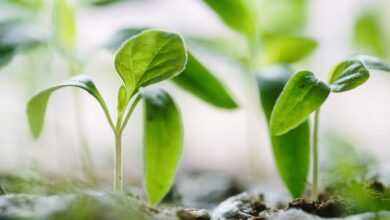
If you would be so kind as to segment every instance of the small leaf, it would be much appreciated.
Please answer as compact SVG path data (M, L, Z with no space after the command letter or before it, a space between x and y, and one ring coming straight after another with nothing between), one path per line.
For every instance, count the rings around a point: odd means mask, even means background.
M248 38L252 39L256 33L256 22L254 14L251 9L251 6L248 1L244 0L203 0L211 9L213 9L224 23L234 30L243 34Z
M68 81L49 88L40 92L34 96L30 99L27 105L27 114L30 127L34 138L38 138L41 133L43 127L45 114L49 98L50 98L51 94L59 89L66 87L76 87L86 91L94 97L99 103L102 107L106 107L103 99L92 80L85 76L79 76L74 78L73 78Z
M317 46L317 42L312 39L302 37L276 36L272 36L267 40L265 40L264 45L264 50L261 59L261 64L272 64L293 63L299 61L306 57L314 51Z
M128 95L130 96L141 87L162 81L178 75L184 70L187 60L187 53L182 39L179 35L171 33L154 30L147 30L131 38L124 43L123 44L115 56L115 66L116 70L122 79L127 90Z
M172 79L176 84L187 91L190 92L201 99L215 106L228 109L233 109L238 107L237 103L234 100L221 82L209 72L210 71L198 61L194 56L189 53L187 66L183 73Z
M305 121L301 125L285 134L280 136L274 136L270 134L274 158L279 174L291 194L295 198L300 197L304 192L309 171L310 161L310 135L309 122ZM261 103L267 119L268 124L271 117L272 110L283 88L292 74L286 67L277 66L263 73L257 77L257 81L261 97ZM294 167L294 172L292 172L291 167Z
M329 81L332 92L342 92L351 90L361 85L368 80L369 76L369 72L363 64L363 63L358 60L347 60L335 66L335 68L331 72Z
M376 57L364 55L358 55L360 56L355 56L354 59L361 61L367 69L372 70L378 70L388 72L390 72L390 65L384 61Z
M181 117L179 112L173 100L167 93L162 90L153 90L151 91L143 91L141 94L144 100L145 121L144 122L144 142L145 146L144 153L144 180L149 204L153 206L157 205L169 191L174 181L176 172L182 152L183 132Z
M69 0L54 0L53 17L53 25L55 41L59 48L63 49L67 52L74 50L76 46L76 23L75 10L73 6L69 2Z
M284 134L298 126L308 119L311 113L319 109L320 107L329 95L330 89L327 85L316 78L312 72L306 71L302 71L297 73L288 81L276 103L271 116L270 125L272 134L278 136Z
M117 109L118 113L123 113L123 112L125 109L127 105L127 101L129 100L129 97L127 97L127 93L125 88L123 85L119 88L118 92Z
M354 27L353 40L356 47L363 49L363 52L368 52L380 57L386 57L386 49L387 47L385 39L385 34L381 26L379 15L379 12L375 11L367 11L358 17L355 23Z

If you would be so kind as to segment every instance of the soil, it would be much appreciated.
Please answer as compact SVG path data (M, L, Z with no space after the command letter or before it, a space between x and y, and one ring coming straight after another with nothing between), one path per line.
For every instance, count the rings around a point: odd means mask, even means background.
M331 191L321 194L318 200L313 202L305 199L296 199L288 203L285 194L281 195L259 185L260 190L248 190L244 192L246 188L235 180L226 175L211 173L194 172L179 177L176 185L164 203L157 208L149 208L143 201L142 197L131 194L122 195L85 190L83 192L73 193L60 192L48 194L42 193L28 195L19 193L0 195L0 220L38 220L42 219L49 220L65 220L69 219L86 220L209 220L324 220L330 218L334 220L346 219L351 220L390 220L390 212L368 212L347 217L346 215L355 214L347 212L345 204L332 195ZM378 195L384 197L389 190L385 185L378 181L372 181L367 187ZM139 191L133 188L128 191ZM277 199L272 201L271 197ZM5 185L7 189L11 187Z

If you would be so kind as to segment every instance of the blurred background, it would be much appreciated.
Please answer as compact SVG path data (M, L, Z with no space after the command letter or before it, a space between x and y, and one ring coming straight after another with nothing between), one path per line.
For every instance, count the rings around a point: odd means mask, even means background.
M49 44L16 54L9 64L0 69L0 171L4 173L35 169L51 174L82 177L80 158L81 151L79 121L91 150L92 159L98 173L110 179L112 174L114 145L112 133L98 104L88 94L80 93L81 101L74 103L72 88L55 93L49 104L43 135L35 142L29 132L25 110L27 100L40 89L69 78L67 63ZM240 105L240 109L229 111L213 107L167 82L162 85L173 95L182 112L185 130L185 149L180 172L195 169L221 171L240 177L252 176L259 182L267 178L277 178L268 139L265 119L256 101L248 100L242 69L229 58L208 52L206 48L194 47L194 52L205 65L223 82ZM115 32L126 27L152 27L179 33L188 38L225 38L234 45L239 45L239 35L228 29L201 0L128 0L105 5L97 5L87 1L73 1L77 14L77 56L84 65L83 74L93 77L111 110L115 110L117 89L121 82L113 67L113 53L103 47ZM390 116L390 75L376 71L367 83L358 89L331 97L322 110L320 144L322 150L327 147L326 139L336 135L353 143L358 149L373 155L386 168L390 163ZM309 69L325 81L332 66L351 55L361 51L353 45L354 29L360 16L368 12L374 14L383 33L383 45L390 43L390 28L384 21L389 19L390 2L386 0L345 0L341 1L307 0L305 6L304 35L317 40L320 45L311 56L293 66L295 70ZM33 37L50 35L52 27L51 1L22 1L3 0L0 4L0 19L19 17L28 21L28 27L23 27L24 31L31 29ZM123 143L125 151L124 161L126 180L139 181L142 176L142 105L139 105L126 130ZM375 55L379 55L386 59L387 49L383 51L374 51ZM284 22L287 17L281 12L278 21Z

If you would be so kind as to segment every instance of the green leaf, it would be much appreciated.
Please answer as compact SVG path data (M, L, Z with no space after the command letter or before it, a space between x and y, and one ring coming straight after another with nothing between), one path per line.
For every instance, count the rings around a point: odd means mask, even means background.
M272 134L278 136L284 134L298 126L308 119L311 113L319 109L320 107L329 95L330 89L327 85L316 78L312 72L306 71L302 71L297 73L288 81L276 103L271 116L270 125Z
M145 146L144 153L144 180L149 204L153 206L157 205L169 191L174 181L176 172L182 152L183 132L181 117L179 112L172 98L163 90L154 90L150 91L143 91L141 94L144 100L145 121L144 122L144 142Z
M164 32L156 30L147 30L131 38L124 43L123 44L115 56L115 66L116 70L122 79L129 95L130 96L141 87L156 83L176 76L184 70L187 60L187 52L183 40L179 35L172 33Z
M363 63L358 60L347 60L335 66L331 72L329 81L332 92L342 92L351 90L361 85L366 82L369 78L369 72L366 68Z
M370 10L365 12L357 18L354 26L353 41L356 47L361 48L363 52L367 52L380 57L384 57L387 55L386 50L387 47L385 38L385 34L382 27L379 16L379 12Z
M272 64L293 63L299 61L309 55L315 50L317 46L317 42L313 39L302 37L278 36L271 36L265 40L264 45L264 50L261 59L261 64Z
M90 4L97 6L106 6L116 3L118 3L125 0L90 0L89 3Z
M106 48L114 51L115 50L119 49L122 44L128 39L146 30L147 30L147 28L143 28L139 27L140 28L124 28L116 32L109 38L108 42L106 42L105 46Z
M228 26L234 30L243 34L248 38L251 39L255 37L256 31L256 23L255 16L251 9L251 6L249 2L245 0L203 0L210 8L214 10L221 20Z
M54 35L55 41L59 48L63 49L67 52L74 50L76 46L76 30L77 32L76 23L75 10L73 6L69 2L69 0L55 0L53 10L53 25Z
M40 92L32 97L29 101L27 105L27 114L30 128L34 138L38 138L40 135L43 127L46 110L49 99L52 93L62 88L69 87L76 87L86 91L94 97L104 109L106 105L103 99L92 80L85 76L79 76L68 80L68 81L49 88Z
M127 105L129 98L127 95L126 89L123 85L119 88L118 92L117 109L118 113L123 113Z
M236 103L222 83L218 79L212 75L207 68L197 60L194 56L189 53L187 66L183 73L172 79L178 86L182 88L203 100L217 107L229 109L234 109L238 107L237 103Z
M270 133L271 140L274 158L279 174L290 193L295 198L300 197L304 192L309 171L310 161L310 133L309 122L305 121L296 128L291 130L283 135L279 136L274 136ZM257 81L261 97L261 102L268 124L271 117L272 110L280 94L291 75L291 71L285 67L279 66L268 70L257 77ZM291 167L294 167L294 172L291 171Z

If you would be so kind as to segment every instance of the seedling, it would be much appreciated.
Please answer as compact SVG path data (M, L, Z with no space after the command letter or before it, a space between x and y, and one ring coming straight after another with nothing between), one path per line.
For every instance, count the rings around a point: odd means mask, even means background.
M312 72L308 71L302 71L295 74L287 83L276 102L271 115L270 124L271 133L276 136L284 135L302 125L314 111L314 126L312 136L312 156L313 163L312 197L316 199L318 190L318 140L319 120L320 108L327 99L330 93L338 93L351 90L361 85L367 81L370 75L369 70L380 70L390 72L390 66L386 64L381 60L374 57L364 56L357 56L353 58L342 62L335 66L330 73L330 77L327 84L316 78Z
M152 90L143 88L176 76L184 70L187 60L187 52L182 38L176 34L155 30L147 30L125 41L115 55L115 68L123 82L118 91L116 119L115 122L101 94L91 79L85 76L80 76L73 78L68 81L49 88L38 93L27 103L27 114L33 137L38 138L42 131L45 113L49 98L53 92L65 87L75 87L84 90L96 99L102 109L115 138L115 158L114 181L114 192L123 192L122 136L132 114L140 100L144 100L144 175L145 189L150 204L155 205L159 203L171 187L182 151L182 138L183 134L180 114L172 98L165 91L156 89Z

